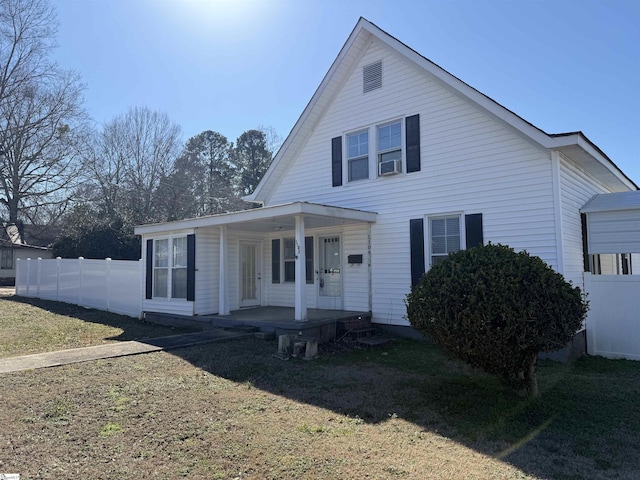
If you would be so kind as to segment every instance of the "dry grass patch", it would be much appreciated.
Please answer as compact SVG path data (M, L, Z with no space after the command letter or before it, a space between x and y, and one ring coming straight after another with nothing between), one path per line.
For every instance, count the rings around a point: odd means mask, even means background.
M348 478L458 479L475 478L490 479L545 478L574 479L628 479L640 477L636 458L640 432L639 407L640 364L588 358L571 366L545 362L541 374L542 399L518 399L493 379L443 357L433 346L403 340L385 349L342 354L312 362L275 360L276 343L245 339L219 344L107 360L0 376L3 406L0 410L0 429L6 433L0 445L0 471L22 472L23 478L93 478L322 479Z
M0 298L0 358L102 344L119 341L142 339L174 334L184 331L146 323L134 318L124 316L64 303L13 296Z

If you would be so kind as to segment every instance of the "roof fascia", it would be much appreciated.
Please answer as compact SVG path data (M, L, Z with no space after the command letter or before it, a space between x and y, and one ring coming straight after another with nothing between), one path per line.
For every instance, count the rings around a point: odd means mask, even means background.
M372 223L376 222L377 214L373 212L301 202L287 204L210 216L164 223L136 226L133 232L137 235L160 233L171 231L192 229L204 227L211 227L269 219L274 217L298 215L306 215L321 216Z
M580 131L566 134L562 134L550 135L556 144L553 148L558 149L574 145L579 147L602 164L606 168L631 190L639 190L640 187L632 180L598 147Z

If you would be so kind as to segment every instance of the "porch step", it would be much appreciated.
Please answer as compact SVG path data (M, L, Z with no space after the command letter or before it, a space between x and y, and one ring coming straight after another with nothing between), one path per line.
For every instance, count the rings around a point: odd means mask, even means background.
M258 327L249 325L236 325L232 326L224 327L224 330L234 331L238 332L249 333L259 332L260 330Z
M369 347L373 347L383 345L391 342L396 339L389 337L378 336L376 337L359 338L355 341L359 344L364 345Z
M375 336L377 333L377 329L373 327L369 327L359 328L350 330L347 334L358 339L363 338Z
M363 329L368 329L372 328L371 319L371 314L365 314L347 318L340 319L337 323L338 331L339 335L344 335L350 332Z

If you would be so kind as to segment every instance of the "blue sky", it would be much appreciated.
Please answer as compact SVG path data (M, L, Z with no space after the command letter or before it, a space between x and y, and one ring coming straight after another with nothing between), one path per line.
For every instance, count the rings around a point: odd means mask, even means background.
M244 131L261 125L273 127L285 138L305 107L361 15L456 76L545 131L555 133L583 130L636 184L640 184L640 2L633 0L540 0L536 1L468 0L368 0L54 0L60 23L56 58L62 66L78 71L86 84L86 108L97 123L104 122L136 105L166 112L183 130L184 139L211 128L234 140Z

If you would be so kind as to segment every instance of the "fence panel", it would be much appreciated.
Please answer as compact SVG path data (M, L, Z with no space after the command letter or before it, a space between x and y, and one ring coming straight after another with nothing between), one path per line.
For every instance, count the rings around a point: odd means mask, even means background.
M58 263L56 260L52 261L44 260L39 259L40 267L39 294L39 298L53 300L57 300L57 291Z
M81 259L60 259L58 290L58 300L64 302L76 304L80 304L81 272Z
M76 259L61 259L29 259L17 261L16 280L16 294L24 296L55 300L113 312L139 318L142 313L142 273L141 261L124 261Z
M102 310L107 310L108 283L107 270L110 261L100 260L82 260L82 295L80 304L85 306Z
M142 309L142 283L140 279L142 275L142 263L138 262L118 260L112 260L111 264L109 282L109 304L108 309L113 312L131 316L139 316Z
M585 290L589 295L590 309L586 320L587 342L587 349L589 354L604 356L610 358L624 358L636 360L640 360L640 275L592 275L585 272Z

